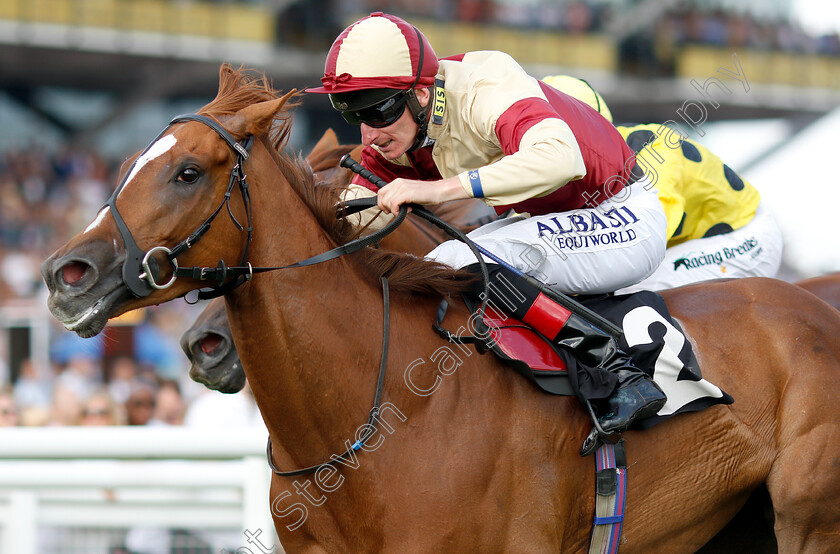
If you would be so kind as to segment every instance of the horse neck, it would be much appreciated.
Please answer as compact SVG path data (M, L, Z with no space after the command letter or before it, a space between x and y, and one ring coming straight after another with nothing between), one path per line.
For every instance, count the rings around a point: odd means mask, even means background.
M371 280L362 276L348 260L340 258L319 265L257 274L252 281L228 295L226 303L233 336L254 395L277 450L289 452L293 464L322 462L308 457L330 452L348 436L348 417L364 418L370 408L381 346L382 320L381 292ZM285 183L273 160L255 152L250 170L254 233L248 260L256 267L285 265L305 259L335 246L299 196Z

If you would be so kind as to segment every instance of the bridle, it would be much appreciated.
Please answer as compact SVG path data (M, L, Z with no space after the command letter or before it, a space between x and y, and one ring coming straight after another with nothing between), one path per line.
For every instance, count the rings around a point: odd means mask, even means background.
M248 159L253 140L251 135L239 142L215 120L199 114L183 114L174 118L137 158L139 160L165 133L174 124L186 121L196 121L208 126L220 136L234 152L236 158L223 199L210 216L186 238L170 249L165 246L155 246L146 251L139 248L116 205L116 200L136 165L137 160L132 164L120 184L106 203L110 210L125 245L126 253L122 273L125 284L136 297L143 298L155 291L169 288L179 276L204 281L215 281L216 285L198 292L198 301L223 295L251 279L255 273L315 265L354 252L377 242L397 228L407 216L407 206L387 225L376 232L302 261L283 266L253 267L247 260L249 246L253 235L251 201L249 187L243 167L244 162ZM179 267L177 256L194 246L210 228L212 223L224 206L238 229L246 232L245 245L239 265L230 267L221 259L215 267ZM246 211L246 226L240 224L229 207L233 188L238 185ZM348 202L338 207L337 216L342 217L375 206L375 199L364 199ZM165 283L158 283L159 267L153 255L159 252L165 254L173 269L171 278Z
M166 127L135 160L105 205L108 207L123 240L126 252L122 270L123 281L133 295L140 298L146 297L156 290L168 289L182 273L178 267L177 256L194 246L210 228L213 221L225 206L232 220L238 229L246 233L244 250L240 265L245 265L247 258L249 245L253 234L250 195L242 163L248 159L253 137L249 136L241 142L237 140L215 120L199 114L182 114L172 119ZM118 196L125 186L138 161L167 131L172 125L187 121L197 121L213 129L228 145L237 157L231 172L226 192L222 201L210 216L185 239L181 241L171 249L165 246L154 246L145 252L138 246L117 207L116 202ZM246 211L247 222L245 226L239 223L231 209L230 200L233 188L238 185ZM157 252L165 254L173 269L172 277L166 283L159 283L160 268L154 256ZM246 274L225 285L224 291L214 295L219 295L249 279ZM224 263L220 261L220 267L224 267ZM221 282L217 288L222 288ZM211 296L201 295L207 298Z

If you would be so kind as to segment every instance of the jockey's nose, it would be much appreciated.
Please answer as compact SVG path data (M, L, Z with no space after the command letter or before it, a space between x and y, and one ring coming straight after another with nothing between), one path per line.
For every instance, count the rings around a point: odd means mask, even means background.
M368 147L371 146L378 137L380 132L378 128L371 127L364 123L361 123L361 136L363 145Z

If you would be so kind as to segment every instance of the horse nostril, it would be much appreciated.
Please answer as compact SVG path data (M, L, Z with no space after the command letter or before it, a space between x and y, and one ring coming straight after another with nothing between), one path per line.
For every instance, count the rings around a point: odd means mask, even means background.
M77 261L66 263L60 270L60 275L63 282L69 285L73 285L77 283L83 278L90 266L85 263Z
M199 342L199 346L204 354L210 354L219 348L222 341L222 337L217 334L213 333L209 333L202 338Z

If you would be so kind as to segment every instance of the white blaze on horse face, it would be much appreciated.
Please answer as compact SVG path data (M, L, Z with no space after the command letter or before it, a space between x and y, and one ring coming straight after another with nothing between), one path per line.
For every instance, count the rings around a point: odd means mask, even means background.
M144 165L170 150L177 142L175 136L170 134L163 137L150 146L146 152L137 159L131 171L125 182L124 188L119 192L121 194Z
M84 235L89 232L100 224L108 212L110 207L106 206L100 210L95 219L87 226L83 232Z

